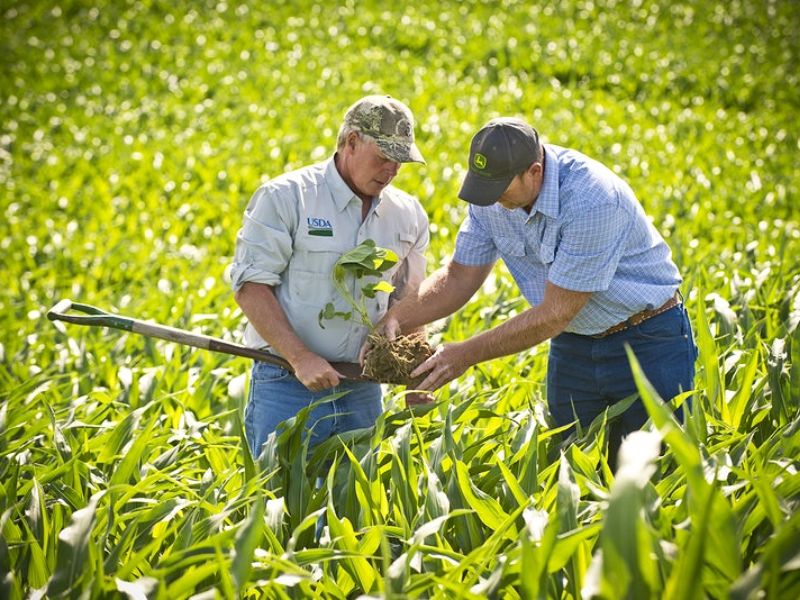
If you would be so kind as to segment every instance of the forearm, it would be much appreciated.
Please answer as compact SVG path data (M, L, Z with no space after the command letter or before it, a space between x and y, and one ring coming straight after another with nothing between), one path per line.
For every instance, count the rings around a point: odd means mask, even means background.
M293 364L310 351L295 333L276 297L271 287L260 283L247 282L235 293L235 299L250 323L261 337L280 354Z
M542 303L527 310L500 325L463 342L464 351L474 358L473 364L524 351L561 333L590 299L591 293L569 291L548 283Z
M545 313L540 305L529 309L498 326L462 342L465 353L472 357L472 365L504 356L515 354L529 349L548 339L561 333L569 322L557 319Z
M434 390L464 373L468 368L481 362L527 350L541 342L562 332L589 300L591 293L570 291L547 282L542 303L490 330L462 342L446 344L438 348L434 354L410 374L415 377L427 372L427 376L419 385L420 389Z
M390 309L390 315L398 321L403 332L409 332L438 319L451 315L465 305L481 285L492 268L492 264L475 267L468 267L452 262L438 270L421 283L418 291L407 295Z

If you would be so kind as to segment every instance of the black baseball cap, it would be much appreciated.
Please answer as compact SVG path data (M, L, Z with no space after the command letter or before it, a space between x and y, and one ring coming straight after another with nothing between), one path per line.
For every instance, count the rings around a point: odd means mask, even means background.
M515 176L522 172L540 157L540 143L537 131L521 119L504 117L491 120L473 137L470 148L468 171L458 195L462 199L478 206L488 206L496 202L507 188Z

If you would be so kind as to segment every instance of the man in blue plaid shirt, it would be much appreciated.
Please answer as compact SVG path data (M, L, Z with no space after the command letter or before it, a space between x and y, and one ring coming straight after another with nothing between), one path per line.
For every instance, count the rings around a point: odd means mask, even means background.
M502 258L531 307L500 325L461 342L444 344L411 375L428 374L419 388L433 391L480 362L524 351L550 338L546 396L551 414L558 426L578 421L585 426L610 405L637 392L624 346L630 345L650 381L665 400L693 388L696 351L689 320L678 293L681 278L667 245L648 219L630 187L608 168L575 150L541 143L537 132L523 120L509 118L491 120L472 138L468 172L458 196L469 203L469 213L461 226L452 260L425 280L417 293L394 305L378 326L390 338L456 312L469 300L485 280L497 259ZM641 427L648 418L640 399L636 401L611 428L610 447L613 455L623 436Z

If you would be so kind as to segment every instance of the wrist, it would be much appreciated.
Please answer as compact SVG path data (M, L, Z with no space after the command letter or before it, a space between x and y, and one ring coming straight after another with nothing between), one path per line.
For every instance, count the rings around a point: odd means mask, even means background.
M400 311L390 315L387 321L393 322L398 334L406 334L415 328L410 317L403 315Z
M481 344L474 344L474 337L460 342L454 343L460 356L463 356L463 362L468 364L468 366L472 366L486 360L482 352L485 347Z
M296 371L298 366L302 365L308 362L314 355L309 349L303 346L304 347L297 347L289 349L284 355L286 359Z

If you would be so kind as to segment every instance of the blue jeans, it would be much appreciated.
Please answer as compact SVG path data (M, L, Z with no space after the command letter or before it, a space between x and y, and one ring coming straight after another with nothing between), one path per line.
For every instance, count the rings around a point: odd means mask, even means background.
M280 423L296 415L298 411L317 401L339 392L348 391L345 395L333 400L321 403L311 410L307 423L310 448L341 432L372 426L382 411L380 384L344 380L336 387L318 392L310 391L286 369L256 360L252 370L248 403L245 410L245 433L253 456L258 456L270 433L277 430Z
M637 393L625 348L629 344L647 378L665 401L680 393L694 388L695 361L697 353L688 316L683 305L679 305L636 326L603 338L567 333L563 333L551 340L547 379L547 396L550 413L559 426L573 422L576 414L581 426L587 426L605 409L616 402ZM609 437L610 453L615 455L622 437L640 428L649 416L638 398L611 428Z

